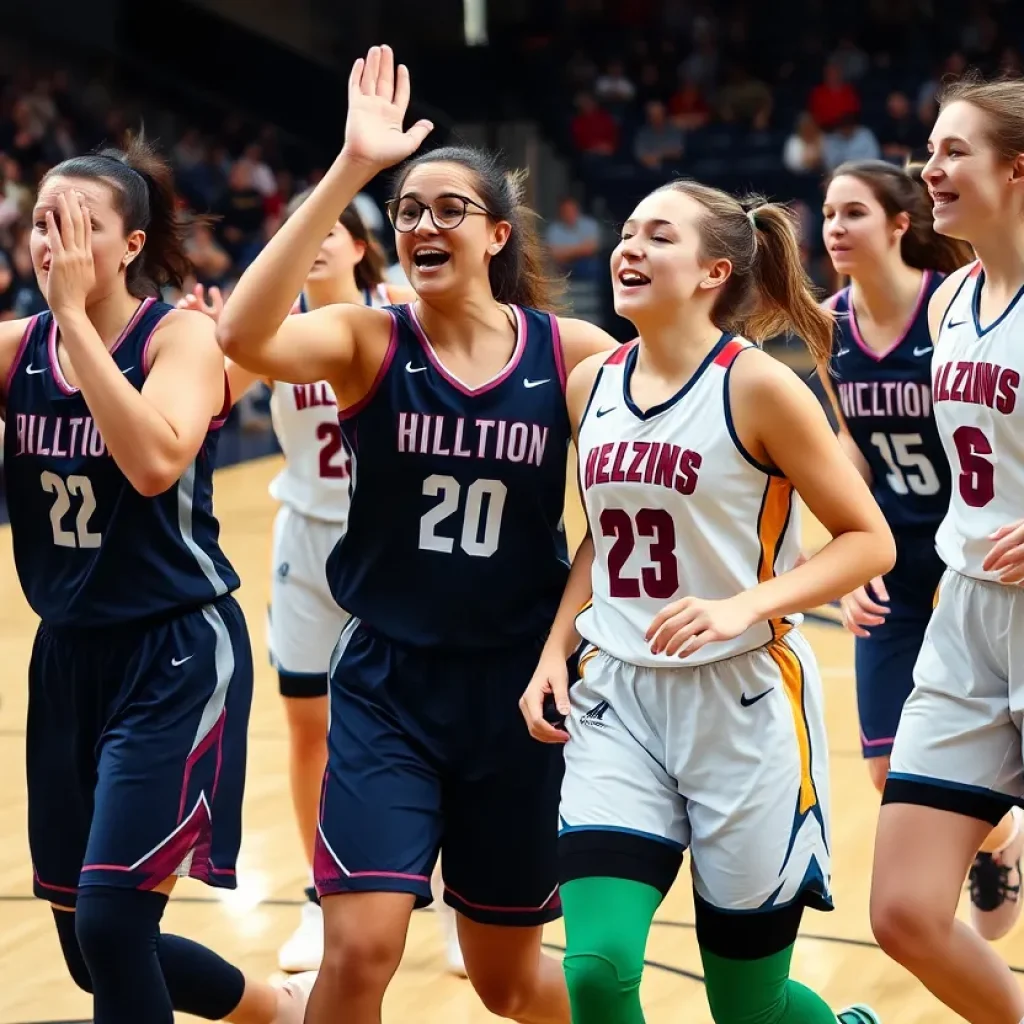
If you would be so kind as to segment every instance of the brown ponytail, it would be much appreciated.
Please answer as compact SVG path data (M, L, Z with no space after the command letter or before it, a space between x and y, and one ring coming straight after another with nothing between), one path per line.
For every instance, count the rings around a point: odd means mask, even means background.
M185 228L177 215L174 182L171 167L141 135L129 137L124 150L107 148L95 153L70 158L53 167L43 179L58 176L106 182L113 192L115 208L122 218L126 235L136 230L145 231L146 239L139 257L131 262L126 269L126 285L130 293L140 298L158 293L162 286L180 287L192 268L185 250Z
M699 227L701 261L728 259L732 265L732 273L720 290L710 316L717 327L761 343L789 329L803 339L819 366L827 365L832 347L834 320L832 312L820 306L813 294L812 285L802 265L794 215L786 207L751 196L741 201L726 192L691 181L679 180L659 188L683 193L698 202L706 210Z

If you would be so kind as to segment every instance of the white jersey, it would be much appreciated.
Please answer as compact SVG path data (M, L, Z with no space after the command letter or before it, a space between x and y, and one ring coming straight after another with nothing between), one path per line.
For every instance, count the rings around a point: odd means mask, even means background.
M686 596L714 599L730 598L794 567L800 548L798 507L793 486L785 477L756 463L735 438L728 401L728 370L736 356L751 343L725 335L684 388L675 397L642 413L631 400L629 383L637 357L637 343L619 348L600 369L579 432L579 477L596 553L592 576L593 600L578 616L577 628L584 638L621 661L641 666L694 665L722 660L761 647L785 633L800 617L759 622L733 640L707 644L682 663L677 657L652 654L644 635L655 617L667 604Z
M982 580L997 580L998 572L987 572L981 567L993 543L988 536L999 527L1019 520L1024 513L1024 404L1020 403L1020 387L1024 370L1024 305L1020 291L1003 314L985 327L980 327L979 302L985 275L977 262L960 284L939 326L932 366L933 406L937 427L952 470L952 490L949 509L937 532L936 546L941 559L956 572Z
M335 524L347 524L350 499L349 458L343 446L335 394L327 382L299 385L274 382L270 402L271 415L275 432L285 458L285 466L269 485L272 497L307 517ZM389 303L386 288L382 285L364 295L367 306L382 307ZM305 312L305 299L301 296L292 312Z

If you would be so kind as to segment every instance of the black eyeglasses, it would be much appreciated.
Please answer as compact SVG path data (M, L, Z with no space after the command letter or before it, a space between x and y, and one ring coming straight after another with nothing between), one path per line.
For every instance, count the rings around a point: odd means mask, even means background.
M428 211L435 229L446 231L457 228L463 221L467 215L483 215L494 218L493 214L482 205L467 197L458 195L445 195L437 197L429 205L410 195L406 195L387 201L386 208L389 219L395 229L400 232L410 232L416 229L421 222L424 211Z

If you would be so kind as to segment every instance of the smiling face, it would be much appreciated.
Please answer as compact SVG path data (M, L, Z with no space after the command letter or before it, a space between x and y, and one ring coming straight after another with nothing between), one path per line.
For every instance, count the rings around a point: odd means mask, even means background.
M1001 234L1015 212L1019 218L1024 197L1020 186L1024 175L1024 156L1009 160L1002 157L991 141L992 124L989 115L970 102L958 100L946 105L939 114L929 140L930 157L923 172L934 206L934 226L937 233L969 241L982 240L991 233Z
M667 189L654 192L640 203L623 227L620 242L611 255L611 266L615 311L631 322L690 301L696 296L705 295L712 300L733 270L728 260L701 261L700 223L708 212L695 198L678 191Z
M909 229L910 219L905 212L890 219L871 186L854 174L841 174L830 182L823 206L823 239L834 267L839 273L856 277L858 273L889 261L899 250L901 237Z
M125 234L123 220L115 204L115 187L103 180L75 178L55 175L44 180L40 187L33 213L33 226L30 239L32 263L41 292L46 296L51 257L45 214L52 211L60 230L59 197L62 192L76 189L82 203L89 211L92 230L92 250L96 279L92 295L108 295L119 278L124 276L125 258L137 259L145 240L145 232L138 230Z
M487 281L489 262L508 242L511 231L510 222L492 219L484 212L486 206L473 171L456 162L426 162L413 168L402 183L397 215L396 246L400 262L412 286L419 295L426 297L462 290L471 282ZM432 207L440 223L457 220L461 213L464 200L470 200L465 217L456 227L449 229L437 228L429 212L418 209L412 199Z

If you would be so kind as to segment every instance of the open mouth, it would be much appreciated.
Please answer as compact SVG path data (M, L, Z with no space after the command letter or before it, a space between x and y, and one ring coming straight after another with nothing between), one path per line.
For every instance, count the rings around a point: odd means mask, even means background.
M948 206L954 202L959 198L957 194L950 192L931 192L933 206L936 208L943 208Z
M419 269L433 269L442 266L450 260L450 253L440 249L434 248L423 248L416 251L413 255L413 263Z
M650 278L636 270L631 268L621 270L618 276L619 283L625 288L630 289L644 287L651 283Z

